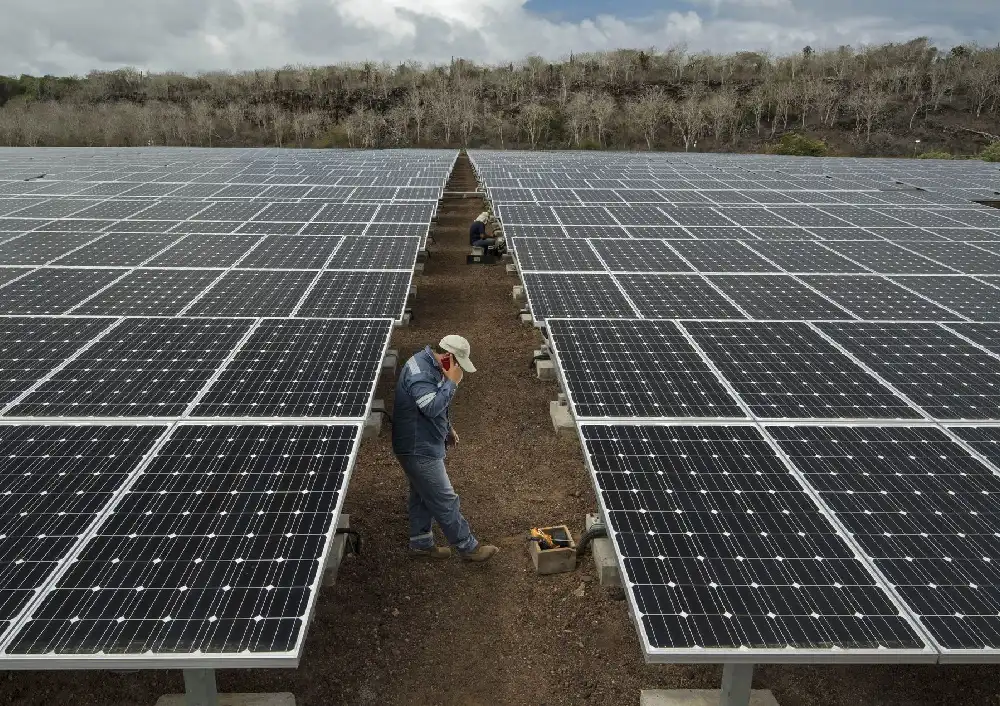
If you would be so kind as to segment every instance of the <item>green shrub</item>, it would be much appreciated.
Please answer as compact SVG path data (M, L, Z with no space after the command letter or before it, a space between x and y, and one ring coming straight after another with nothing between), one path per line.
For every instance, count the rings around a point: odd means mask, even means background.
M807 137L796 133L789 133L784 135L778 143L772 146L771 150L772 154L795 156L826 156L828 153L828 147L824 141Z
M945 151L927 151L929 152L922 153L918 155L918 159L953 159L953 156L949 153Z
M984 161L991 162L1000 162L1000 141L998 141L993 143L982 151L981 157Z

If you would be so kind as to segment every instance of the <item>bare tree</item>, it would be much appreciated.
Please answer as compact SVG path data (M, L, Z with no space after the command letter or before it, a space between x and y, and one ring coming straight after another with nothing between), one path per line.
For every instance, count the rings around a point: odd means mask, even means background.
M603 137L613 116L617 109L614 99L606 95L602 95L592 102L592 114L597 137L598 144L603 147Z
M863 131L865 135L865 142L870 143L872 130L889 104L889 96L873 82L860 88L848 98L848 104L854 111L856 123L855 131L859 134Z
M547 124L552 116L551 110L537 101L532 101L522 107L520 115L520 123L522 128L527 135L532 149L536 147L537 143L544 132Z
M680 134L684 144L685 151L689 151L690 147L698 140L704 130L706 121L705 113L700 96L692 95L678 103L671 103L668 112L668 116L671 123Z
M654 87L649 89L639 98L626 104L626 112L632 122L642 134L646 142L647 149L652 150L656 140L657 133L662 123L666 106L666 100L663 90L659 87Z
M567 104L565 109L566 111L567 123L572 133L574 146L579 146L583 132L588 128L592 114L590 97L584 93L576 93Z

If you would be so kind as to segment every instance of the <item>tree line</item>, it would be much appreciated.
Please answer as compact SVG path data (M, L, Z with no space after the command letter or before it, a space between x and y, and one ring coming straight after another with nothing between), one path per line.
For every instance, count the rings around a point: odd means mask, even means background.
M366 63L237 72L148 73L129 68L74 77L0 77L0 145L136 146L140 145L356 147L454 146L512 148L763 150L791 131L826 139L839 153L905 155L925 148L972 155L1000 133L1000 47L959 46L943 52L922 37L911 41L859 48L811 49L782 56L746 51L723 55L670 50L625 50L575 55L556 63L532 55L520 62L489 66L458 59L444 65Z

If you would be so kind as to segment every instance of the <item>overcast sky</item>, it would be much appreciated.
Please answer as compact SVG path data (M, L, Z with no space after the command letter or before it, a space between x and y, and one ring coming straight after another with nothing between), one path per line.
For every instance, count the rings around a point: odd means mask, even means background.
M1000 17L996 0L685 0L4 0L0 33L0 74L83 74L90 70L130 66L153 71L173 70L191 72L216 69L240 69L367 60L441 62L453 56L488 62L515 60L533 52L554 59L576 52L621 48L668 47L682 42L691 50L725 51L767 49L777 52L797 51L807 44L817 47L904 40L924 34L943 47L974 40L987 45L1000 42Z

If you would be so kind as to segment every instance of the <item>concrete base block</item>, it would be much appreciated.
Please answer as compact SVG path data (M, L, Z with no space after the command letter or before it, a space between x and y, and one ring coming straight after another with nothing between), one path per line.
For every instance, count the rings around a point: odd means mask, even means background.
M480 247L472 247L471 250L470 254L474 256L482 256L484 253L484 248Z
M429 257L429 252L425 249L423 249L418 251L416 259L417 263L425 263Z
M335 585L341 563L346 552L348 537L344 534L335 535L324 571L322 585L326 587L330 587ZM350 515L343 514L339 516L338 529L350 529Z
M519 271L518 266L515 264L511 263L506 265L506 273L513 275L517 275Z
M415 285L411 285L409 289L408 294L411 299L415 297L417 293L417 289Z
M400 328L409 326L412 316L409 312L403 314L402 320L393 323L395 327Z
M372 404L372 410L369 414L366 420L363 428L362 439L368 439L377 438L380 434L382 425L383 415L381 412L385 410L385 405L383 400L374 400Z
M555 401L550 401L550 414L556 435L577 435L576 427L568 406L562 405Z
M641 690L640 695L640 706L718 706L721 698L721 690L699 689L676 689L672 690ZM749 706L778 706L778 703L770 690L752 690L750 699Z
M502 254L502 258L504 262L508 263L512 263L514 262L514 258L512 253L509 252Z
M283 693L253 694L243 693L218 694L217 706L296 706L296 700L292 693L285 692ZM156 702L156 706L187 706L188 702L184 694L164 695Z
M394 349L389 349L383 359L381 366L381 374L395 377L396 370L398 362L398 351Z
M531 326L535 324L534 323L531 313L522 313L520 316L521 324Z
M556 380L556 371L554 361L550 360L536 360L535 363L537 378L544 381Z
M425 262L419 262L414 265L414 275L423 275L425 271Z
M512 297L516 303L524 303L526 300L524 289L524 286L517 285L512 287Z
M601 538L591 541L591 552L600 584L605 587L614 588L621 588L621 577L615 557L612 543L609 538ZM585 527L588 531L592 526L601 522L596 514L588 514L585 519ZM718 698L716 698L714 706L718 704Z

